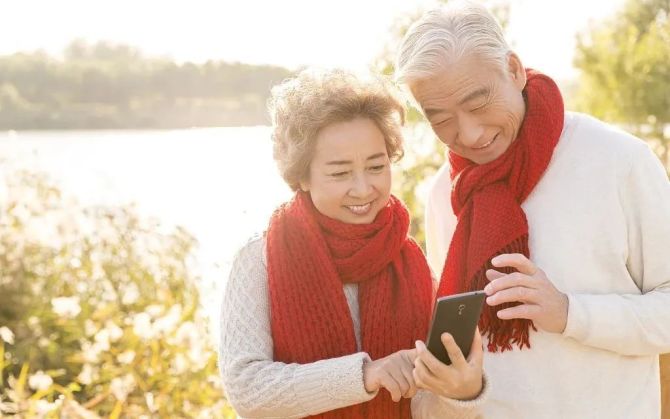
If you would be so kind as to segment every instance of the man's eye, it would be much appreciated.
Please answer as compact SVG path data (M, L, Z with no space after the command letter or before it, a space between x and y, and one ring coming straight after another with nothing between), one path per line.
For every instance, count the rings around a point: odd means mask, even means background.
M451 121L451 118L447 118L447 119L440 120L436 122L435 122L431 125L437 126L444 125Z

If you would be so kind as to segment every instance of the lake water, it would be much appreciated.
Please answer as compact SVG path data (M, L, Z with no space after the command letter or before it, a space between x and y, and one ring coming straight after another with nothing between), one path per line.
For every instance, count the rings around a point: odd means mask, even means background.
M0 132L0 175L7 171L1 166L27 167L49 173L65 192L73 195L83 204L122 204L135 203L140 213L157 217L167 224L182 225L199 240L198 260L203 276L203 285L214 288L214 292L203 293L203 303L209 317L216 318L221 293L235 252L252 234L263 231L274 208L292 195L278 174L272 156L269 127L244 127L237 128L194 129L158 131L64 131Z

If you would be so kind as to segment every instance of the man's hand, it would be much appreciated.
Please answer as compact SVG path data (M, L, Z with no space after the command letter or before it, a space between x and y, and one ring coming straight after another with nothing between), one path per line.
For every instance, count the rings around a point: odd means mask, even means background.
M363 376L365 389L369 392L373 392L381 388L387 389L391 395L392 400L396 402L400 401L401 397L410 398L416 394L417 388L413 376L414 361L416 356L416 349L398 351L380 359L365 363L363 366Z
M498 311L498 318L505 320L519 318L532 320L536 326L548 332L562 333L567 325L568 299L566 295L558 291L542 270L522 254L503 254L491 259L494 267L514 267L518 272L507 274L491 269L486 272L487 278L490 282L484 289L488 296L486 300L488 305L493 306L505 303L519 302L523 304L517 306Z

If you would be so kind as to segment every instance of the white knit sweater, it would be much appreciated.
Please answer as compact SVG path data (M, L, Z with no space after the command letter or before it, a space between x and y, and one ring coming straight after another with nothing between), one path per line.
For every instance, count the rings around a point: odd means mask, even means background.
M483 408L486 418L660 418L659 353L670 352L670 183L658 159L642 141L586 115L567 112L563 132L547 171L523 205L529 224L531 258L569 299L568 321L565 333L530 332L531 349L485 354L485 366L493 386ZM426 223L428 257L434 272L441 272L456 222L450 202L451 180L446 165L437 173L428 199Z
M227 398L240 416L248 418L297 418L320 413L368 401L377 396L366 391L363 384L362 363L370 357L363 352L306 364L289 364L273 361L273 345L271 333L267 269L265 254L265 239L255 238L239 251L235 259L224 294L221 318L221 343L219 357L219 365ZM486 398L490 385L486 383L484 389L477 399L470 401L460 401L439 397L427 391L419 391L412 401L412 417L417 418L479 418L479 407ZM357 284L344 285L344 290L352 317L357 344L360 349L360 322Z

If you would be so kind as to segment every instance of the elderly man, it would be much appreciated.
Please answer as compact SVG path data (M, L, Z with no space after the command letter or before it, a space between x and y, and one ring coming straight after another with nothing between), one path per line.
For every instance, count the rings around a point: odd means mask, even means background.
M659 161L644 142L585 114L565 112L559 89L549 77L524 67L520 57L511 51L495 18L481 6L466 4L428 12L410 28L397 54L397 79L408 87L438 137L449 148L449 160L436 174L427 205L426 230L429 261L436 272L441 272L440 295L482 289L488 294L480 325L486 344L485 367L491 381L489 397L483 404L483 416L497 418L651 418L660 416L658 354L670 351L670 183Z

